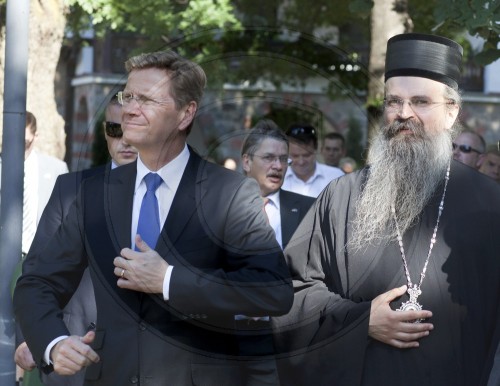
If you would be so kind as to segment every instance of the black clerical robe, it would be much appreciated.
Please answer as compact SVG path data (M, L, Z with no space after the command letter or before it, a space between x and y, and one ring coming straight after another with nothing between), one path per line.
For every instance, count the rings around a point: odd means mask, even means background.
M343 247L348 241L352 231L352 220L360 189L367 176L367 169L348 175L332 182L318 198L313 208L304 219L284 252L294 280L295 296L294 306L288 316L273 319L279 356L280 378L285 385L372 385L376 386L447 385L477 386L486 384L500 335L500 188L493 180L463 165L453 161L444 205L437 236L418 301L424 309L432 311L434 328L427 337L420 339L420 348L399 349L374 340L367 335L371 301L380 294L407 283L397 241L367 245L365 250L354 252ZM430 241L436 221L444 184L441 184L421 215L419 222L402 237L412 281L417 284L429 249ZM394 310L408 299L406 295L390 304Z

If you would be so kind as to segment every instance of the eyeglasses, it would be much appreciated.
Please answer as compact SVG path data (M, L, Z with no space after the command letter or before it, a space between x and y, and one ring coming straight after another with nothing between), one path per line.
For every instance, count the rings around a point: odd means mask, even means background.
M156 100L144 95L138 94L140 95L135 95L130 92L121 91L117 93L118 103L123 106L128 106L134 99L140 107L150 107L168 103L165 101L160 101Z
M394 97L384 98L384 105L386 110L390 112L399 112L403 109L405 101L406 101L411 109L416 113L424 113L430 110L438 105L448 104L449 105L453 105L456 103L454 101L450 100L443 102L438 102L430 101L429 99L420 97L411 98L410 100L406 100L399 98Z
M455 150L458 148L459 151L463 153L467 154L471 152L475 152L479 154L483 154L479 150L475 149L468 145L459 145L455 143L452 143L453 150Z
M304 126L300 127L298 126L296 127L292 127L287 130L286 135L293 137L300 137L304 136L317 137L317 134L315 128L311 126Z
M113 122L105 121L104 123L103 121L103 126L107 135L110 137L115 138L120 138L123 136L123 132L121 128L121 124Z
M257 154L253 154L251 155L260 158L264 164L269 165L270 165L277 161L281 164L284 165L291 165L292 161L293 160L289 159L287 155L277 156L278 155L273 155L271 154L262 156Z

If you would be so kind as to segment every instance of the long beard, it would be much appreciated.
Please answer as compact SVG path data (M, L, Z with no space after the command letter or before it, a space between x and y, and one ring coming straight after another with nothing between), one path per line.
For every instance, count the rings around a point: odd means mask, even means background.
M446 171L452 156L452 130L438 130L436 134L428 134L419 122L409 121L397 121L383 127L374 137L368 154L369 174L367 181L363 187L358 203L354 221L353 234L348 246L356 250L360 250L372 243L384 240L388 241L396 239L397 235L391 207L395 208L397 221L402 234L417 222L422 211L436 190L437 186L444 180ZM412 134L398 134L402 128L411 130Z

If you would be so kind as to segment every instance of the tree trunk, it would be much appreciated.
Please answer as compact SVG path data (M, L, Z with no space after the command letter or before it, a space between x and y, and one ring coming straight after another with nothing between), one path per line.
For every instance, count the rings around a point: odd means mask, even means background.
M374 3L371 14L371 48L369 64L370 79L368 87L368 98L369 138L379 123L381 107L384 94L384 81L385 61L387 40L394 35L410 31L412 28L411 20L407 11L407 1L403 0L374 0Z
M64 120L57 111L55 100L54 84L57 65L61 49L66 21L63 0L39 0L30 2L29 29L29 52L27 84L27 110L31 111L37 119L38 137L35 146L42 152L63 159L65 151L65 143ZM0 36L0 59L1 63L0 76L0 103L3 108L4 78L5 26ZM0 120L0 132L2 128L2 120Z

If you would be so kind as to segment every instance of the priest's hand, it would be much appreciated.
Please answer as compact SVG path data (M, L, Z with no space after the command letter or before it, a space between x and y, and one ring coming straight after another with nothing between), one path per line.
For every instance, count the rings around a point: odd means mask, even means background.
M118 278L117 285L121 288L133 290L146 293L163 293L163 283L166 271L169 265L156 251L152 249L143 241L139 235L136 235L135 242L139 252L128 248L122 249L121 256L114 258L114 273Z
M72 335L56 343L52 349L50 354L54 370L58 375L72 375L93 363L97 363L99 360L99 355L89 346L95 338L95 331L89 331L86 335L82 336Z
M404 294L407 288L406 285L401 287L393 289L376 297L372 302L371 307L368 333L370 337L379 341L398 348L408 348L419 347L419 339L428 335L433 328L433 325L429 323L410 323L414 320L431 318L432 313L426 310L416 311L395 311L391 309L389 303Z
M27 345L26 342L22 342L16 349L14 357L16 364L24 370L29 371L33 370L37 366L33 358L32 354Z

